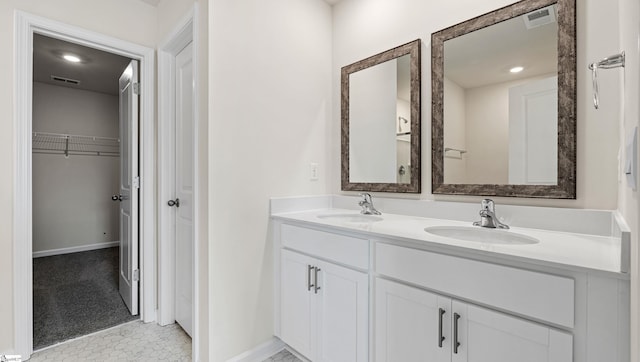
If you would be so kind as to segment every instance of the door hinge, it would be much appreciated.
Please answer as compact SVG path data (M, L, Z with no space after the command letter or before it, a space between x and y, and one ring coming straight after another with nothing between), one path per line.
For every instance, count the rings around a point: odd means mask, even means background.
M137 83L133 83L133 90L134 94L139 95L140 93L140 84L136 82Z
M139 176L135 176L133 180L132 185L134 188L138 188L139 190L140 186L140 178Z
M137 269L133 271L133 280L134 282L138 282L140 279L140 273L139 269Z

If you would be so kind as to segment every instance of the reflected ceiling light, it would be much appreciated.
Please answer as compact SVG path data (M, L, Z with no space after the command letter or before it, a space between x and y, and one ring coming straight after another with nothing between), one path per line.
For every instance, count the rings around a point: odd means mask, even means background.
M510 69L511 74L512 73L518 73L524 70L524 67L520 66L517 66Z
M64 57L63 58L68 61L74 63L78 63L82 60L79 57L71 54L66 54L62 56Z

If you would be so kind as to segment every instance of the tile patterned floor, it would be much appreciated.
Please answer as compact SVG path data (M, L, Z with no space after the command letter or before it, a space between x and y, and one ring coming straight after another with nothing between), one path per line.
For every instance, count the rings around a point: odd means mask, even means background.
M154 323L145 324L139 321L135 321L65 343L34 353L29 361L34 362L44 361L48 362L57 361L65 362L70 361L80 361L84 362L99 361L191 361L191 338L176 324L162 327Z
M295 356L290 352L285 349L280 352L265 360L262 362L303 362Z
M29 362L74 362L143 361L191 361L191 338L176 324L162 327L154 323L147 324L138 321L128 323L97 333L60 344L34 353ZM286 349L285 349L262 362L303 362Z

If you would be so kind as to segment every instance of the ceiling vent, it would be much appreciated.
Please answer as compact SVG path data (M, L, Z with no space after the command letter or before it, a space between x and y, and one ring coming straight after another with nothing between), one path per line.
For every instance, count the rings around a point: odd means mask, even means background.
M63 77L51 75L51 80L58 82L63 83L67 85L79 85L81 81Z
M548 24L556 22L556 15L555 4L547 7L539 9L523 15L524 22L527 29L531 29Z

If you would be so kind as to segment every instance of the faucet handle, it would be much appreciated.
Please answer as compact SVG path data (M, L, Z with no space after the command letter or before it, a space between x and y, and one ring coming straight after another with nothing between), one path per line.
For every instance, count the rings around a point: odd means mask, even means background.
M493 200L491 199L483 199L481 202L481 206L482 210L488 210L494 212L495 210L495 204Z
M372 203L372 197L370 193L360 193L359 195L363 197L363 201L368 203Z

